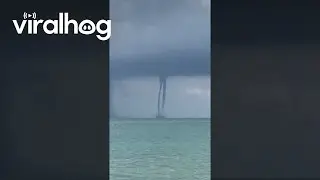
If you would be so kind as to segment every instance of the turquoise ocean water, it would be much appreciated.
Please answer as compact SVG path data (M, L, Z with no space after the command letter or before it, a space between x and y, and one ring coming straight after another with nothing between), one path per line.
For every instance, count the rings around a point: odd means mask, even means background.
M210 119L180 119L178 120L110 120L110 179L113 180L210 180Z

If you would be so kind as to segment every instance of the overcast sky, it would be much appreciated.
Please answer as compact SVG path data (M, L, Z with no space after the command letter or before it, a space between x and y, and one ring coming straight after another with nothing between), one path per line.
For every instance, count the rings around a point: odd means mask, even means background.
M169 51L176 50L192 49L196 51L205 49L210 50L210 0L144 0L111 0L110 6L112 25L112 36L110 42L110 47L111 61L128 60L136 59L136 57L149 57L152 62L152 54L165 53ZM165 112L166 116L171 117L210 117L210 77L169 77L167 84L167 98ZM115 83L115 93L113 93L114 106L114 110L117 114L122 115L136 117L155 117L157 108L157 96L159 85L158 79L151 77L137 79L123 80Z

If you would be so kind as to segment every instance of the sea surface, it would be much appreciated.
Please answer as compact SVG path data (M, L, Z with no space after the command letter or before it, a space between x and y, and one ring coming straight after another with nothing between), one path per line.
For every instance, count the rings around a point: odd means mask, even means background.
M210 180L210 119L198 119L156 120L152 119L150 120L110 120L110 179L114 180Z

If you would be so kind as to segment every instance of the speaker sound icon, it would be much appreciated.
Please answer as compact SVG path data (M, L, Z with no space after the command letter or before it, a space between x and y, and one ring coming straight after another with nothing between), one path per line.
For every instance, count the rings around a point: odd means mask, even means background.
M36 13L34 12L31 14L24 12L23 14L23 18L26 19L32 17L30 18L36 19Z

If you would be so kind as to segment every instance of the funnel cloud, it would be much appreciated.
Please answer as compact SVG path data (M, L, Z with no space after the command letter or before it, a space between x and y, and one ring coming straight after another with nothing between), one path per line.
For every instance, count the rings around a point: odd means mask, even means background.
M116 1L110 1L111 12L110 16L113 22L113 34L110 40L110 70L111 86L117 93L110 94L114 103L110 104L112 111L118 111L111 114L119 114L132 117L153 116L160 115L182 117L186 116L203 117L209 117L210 112L208 106L210 98L202 99L198 106L208 110L205 112L194 109L190 110L191 114L187 115L183 112L177 113L178 111L169 113L169 101L169 94L176 92L175 90L181 82L188 82L193 84L184 84L183 99L182 106L192 103L189 99L190 93L186 90L190 85L194 89L198 89L202 87L209 87L210 59L210 0L194 1L195 0L174 1L146 0L129 1L127 0ZM139 113L132 113L131 109L136 107L120 108L124 107L125 101L135 101L136 106L144 107L144 111ZM147 93L139 92L134 93L135 86L142 86L144 90L149 89L158 89L147 95ZM172 99L176 99L182 94L174 94ZM127 91L127 96L120 95L123 91ZM128 85L119 87L119 83ZM207 88L200 91L206 92ZM146 102L140 100L146 98ZM178 76L180 78L172 78ZM166 81L170 81L169 85ZM156 102L152 101L156 98ZM125 90L122 88L129 88Z

